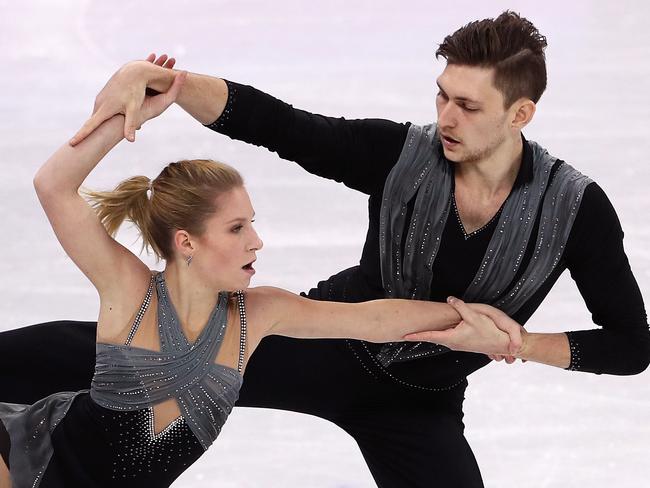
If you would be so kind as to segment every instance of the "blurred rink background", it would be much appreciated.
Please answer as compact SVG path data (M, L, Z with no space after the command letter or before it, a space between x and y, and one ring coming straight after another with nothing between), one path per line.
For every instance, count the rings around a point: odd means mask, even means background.
M315 112L351 118L374 117L425 124L434 120L435 78L445 66L433 56L443 37L471 20L495 16L508 7L531 19L548 38L548 89L526 134L600 183L614 203L626 232L625 247L647 304L650 294L650 165L650 95L650 7L643 1L469 1L439 2L415 0L403 5L396 1L200 0L181 2L50 0L17 2L0 1L0 49L3 59L0 80L0 224L4 230L0 245L0 331L56 319L95 319L98 302L93 288L60 249L37 202L30 182L39 165L75 132L90 113L95 95L118 66L152 52L176 55L178 68L221 76L255 86L297 106ZM493 364L471 376L466 403L466 434L473 447L488 487L642 487L650 480L650 387L647 376L617 377L575 373L529 363L517 365ZM358 262L366 230L366 198L342 186L310 175L265 150L235 142L206 130L175 106L138 133L136 144L122 143L91 176L87 186L104 189L133 174L156 175L162 165L181 158L210 157L233 164L243 172L257 212L257 227L265 243L253 285L270 284L298 292ZM174 487L370 487L375 485L353 440L327 421L299 414L257 409L236 409L213 448L175 483ZM567 272L527 326L532 331L556 331L591 328L590 315ZM119 239L138 252L134 230L126 229Z

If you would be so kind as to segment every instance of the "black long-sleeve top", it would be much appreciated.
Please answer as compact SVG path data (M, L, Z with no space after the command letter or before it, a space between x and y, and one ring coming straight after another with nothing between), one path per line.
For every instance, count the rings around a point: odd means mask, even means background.
M324 116L300 110L252 87L227 81L230 94L222 116L207 127L233 138L267 148L285 159L294 161L310 173L340 182L351 188L369 195L369 227L359 267L370 286L381 288L379 248L379 226L380 204L385 180L400 154L410 124L378 119L349 120ZM524 324L538 307L564 269L568 268L598 329L567 332L571 348L571 364L568 369L598 373L619 374L635 374L644 370L650 362L650 333L642 297L623 248L623 232L614 208L601 188L594 182L587 186L561 261L545 283L512 318ZM477 231L466 236L459 219L450 214L434 265L430 298L442 302L449 295L462 296L476 273L497 223L497 217ZM523 161L515 186L532 176L532 158L528 144L524 141ZM459 362L458 356L468 360L465 374L485 364L474 356L461 354L453 358L454 368ZM532 239L521 269L525 268L536 240Z

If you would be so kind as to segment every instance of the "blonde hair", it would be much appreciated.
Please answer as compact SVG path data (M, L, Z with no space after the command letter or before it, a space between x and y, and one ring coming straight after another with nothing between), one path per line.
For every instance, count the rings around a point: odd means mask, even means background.
M218 196L243 185L243 179L237 170L223 163L203 159L176 161L167 165L155 179L151 180L145 176L135 176L122 181L111 191L96 191L84 190L85 195L97 213L102 223L110 234L114 236L125 219L136 225L142 238L144 249L152 249L157 257L168 260L173 256L173 235L176 230L182 229L192 234L200 236L204 232L206 219L216 211L216 200Z

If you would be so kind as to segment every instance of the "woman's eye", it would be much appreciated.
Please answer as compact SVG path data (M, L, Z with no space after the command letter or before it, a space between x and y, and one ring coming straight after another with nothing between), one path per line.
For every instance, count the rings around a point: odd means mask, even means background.
M232 232L235 232L236 233L240 231L243 227L242 225L238 225L232 228Z

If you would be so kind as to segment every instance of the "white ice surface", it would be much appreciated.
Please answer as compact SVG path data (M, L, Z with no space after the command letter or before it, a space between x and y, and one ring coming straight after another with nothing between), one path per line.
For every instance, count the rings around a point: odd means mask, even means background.
M119 65L154 51L177 55L180 67L249 83L299 107L326 114L428 123L434 116L434 79L443 67L432 55L444 36L470 20L496 15L506 8L516 9L533 20L548 38L548 89L526 134L598 181L612 199L626 232L625 247L647 303L650 294L650 192L650 138L650 7L643 1L408 1L285 1L135 1L29 0L0 2L0 48L3 58L0 80L0 224L4 230L0 242L0 330L53 319L94 319L98 303L93 289L60 249L34 196L30 180L40 164L82 124L91 109L95 94ZM572 373L533 364L507 366L498 363L472 375L466 401L466 431L488 487L642 487L650 484L650 388L647 375L618 377ZM366 230L366 198L339 185L309 175L272 154L208 132L177 108L139 131L137 144L122 143L91 176L88 186L104 188L133 173L155 174L164 163L183 157L211 156L234 164L244 173L257 210L257 226L265 242L254 284L271 284L300 292L341 269L357 263ZM353 440L330 423L307 416L271 410L236 409L215 446L173 485L177 487L369 487L375 485ZM557 331L591 327L590 316L570 277L564 276L529 323L530 330ZM125 230L120 239L132 245L134 232Z

